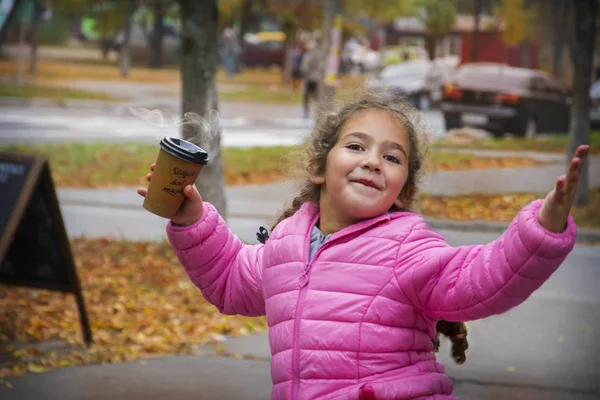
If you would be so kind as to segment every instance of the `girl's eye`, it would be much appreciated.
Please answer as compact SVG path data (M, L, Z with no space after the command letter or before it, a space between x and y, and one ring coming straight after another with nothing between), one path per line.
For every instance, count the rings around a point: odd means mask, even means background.
M388 155L384 156L384 159L393 163L400 164L400 160L395 156L391 155Z
M346 146L349 150L360 151L364 150L363 148L360 144L352 143Z

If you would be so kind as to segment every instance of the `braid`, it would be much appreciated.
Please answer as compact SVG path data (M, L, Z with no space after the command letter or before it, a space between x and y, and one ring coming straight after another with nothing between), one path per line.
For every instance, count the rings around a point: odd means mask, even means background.
M437 321L436 328L437 332L435 337L433 340L434 347L433 351L438 353L439 347L439 335L440 333L449 338L452 343L452 352L451 350L452 357L457 364L463 364L466 360L466 355L465 353L468 348L467 331L466 325L462 322L451 322L443 320Z

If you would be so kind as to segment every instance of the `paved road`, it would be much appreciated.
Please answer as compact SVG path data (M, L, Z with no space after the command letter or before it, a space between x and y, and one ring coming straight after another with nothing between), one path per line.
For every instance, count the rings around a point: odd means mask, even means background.
M179 136L179 129L174 125L165 122L159 127L155 124L132 115L127 105L107 110L71 109L32 107L33 108L6 107L0 108L0 144L75 141L129 142L133 141L154 142L165 136ZM283 145L293 145L301 143L308 136L313 121L287 115L281 109L287 110L289 106L262 106L253 115L241 114L226 117L224 112L220 120L223 131L221 144L225 147L237 147ZM434 134L441 135L443 122L438 113L429 113L427 122L433 129ZM173 114L164 113L165 121ZM231 107L239 107L234 103L229 103Z

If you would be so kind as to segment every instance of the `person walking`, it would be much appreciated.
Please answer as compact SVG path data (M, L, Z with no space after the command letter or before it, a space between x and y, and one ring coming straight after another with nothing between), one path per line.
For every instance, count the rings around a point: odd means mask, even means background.
M311 100L317 100L319 85L321 81L323 72L322 69L322 53L316 40L312 39L307 42L306 46L307 50L302 57L301 66L301 72L304 80L303 101L304 118L310 118L310 104Z

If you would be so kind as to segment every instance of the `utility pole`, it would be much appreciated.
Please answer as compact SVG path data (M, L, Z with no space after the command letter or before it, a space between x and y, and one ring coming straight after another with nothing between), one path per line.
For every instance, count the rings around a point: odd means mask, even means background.
M319 114L326 113L332 110L334 106L335 90L339 68L341 40L341 24L342 0L325 0L325 4L322 35L321 49L322 53L321 74L321 79L318 98L319 98L318 105Z
M131 62L131 30L133 22L132 20L136 5L135 4L135 0L128 0L127 12L126 17L126 22L123 41L121 46L120 55L120 69L121 77L128 79Z

